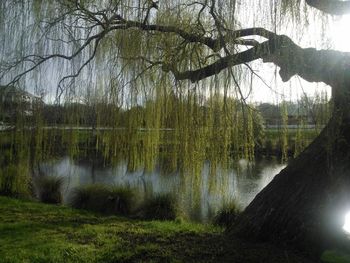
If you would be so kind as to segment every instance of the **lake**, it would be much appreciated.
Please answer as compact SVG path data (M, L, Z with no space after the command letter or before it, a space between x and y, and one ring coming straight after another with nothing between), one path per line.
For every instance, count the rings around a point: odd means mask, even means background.
M55 161L43 163L40 168L47 174L60 176L65 179L63 195L65 202L68 202L71 191L78 186L94 183L129 187L137 193L137 202L141 202L146 198L159 193L172 193L177 199L180 210L185 217L193 221L206 222L210 221L218 210L226 203L234 200L241 209L245 208L253 199L273 178L278 173L285 167L285 164L280 164L276 159L259 159L251 163L243 159L235 162L230 168L223 169L217 166L214 171L210 167L209 162L203 164L203 168L201 174L197 175L193 175L189 173L174 172L169 174L162 174L161 169L156 169L151 172L146 172L142 169L132 172L128 171L126 162L121 162L117 165L112 167L97 167L86 162L74 162L68 157L64 157Z

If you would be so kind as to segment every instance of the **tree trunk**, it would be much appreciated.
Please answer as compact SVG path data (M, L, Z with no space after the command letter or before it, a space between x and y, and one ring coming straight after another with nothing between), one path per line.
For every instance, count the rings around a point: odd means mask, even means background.
M346 86L339 85L335 90L333 86L333 101L334 105L333 116L322 132L297 158L291 161L289 165L277 175L267 187L260 192L239 218L235 226L228 230L229 234L235 233L248 238L288 243L314 256L318 256L324 249L333 247L344 243L345 234L342 229L346 213L350 211L350 96Z

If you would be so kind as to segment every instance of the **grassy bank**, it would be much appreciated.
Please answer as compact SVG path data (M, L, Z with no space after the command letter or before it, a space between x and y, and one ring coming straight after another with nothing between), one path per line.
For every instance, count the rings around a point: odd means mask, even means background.
M179 222L141 221L118 217L105 217L95 214L60 206L51 205L0 197L0 262L86 262L239 262L310 262L289 251L279 249L267 244L254 244L232 239L228 242L222 233L222 229L207 225Z

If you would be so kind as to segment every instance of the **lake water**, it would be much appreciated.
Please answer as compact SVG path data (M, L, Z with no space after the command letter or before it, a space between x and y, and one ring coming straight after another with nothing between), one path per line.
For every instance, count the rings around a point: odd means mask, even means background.
M204 163L201 175L194 176L190 174L181 174L177 172L170 174L161 174L160 170L156 169L152 172L145 172L142 170L131 172L127 171L127 163L123 162L114 167L103 167L97 168L87 163L79 163L73 162L70 158L66 157L55 161L42 164L42 168L45 173L50 174L57 175L65 178L65 182L63 195L66 202L69 198L69 195L74 187L94 183L129 187L137 192L137 200L140 202L146 198L159 193L170 193L176 196L180 209L184 216L194 221L208 222L223 205L228 202L234 200L242 209L250 203L259 191L261 191L285 165L279 163L275 160L267 160L265 159L257 160L253 163L249 163L245 160L238 161L233 167L226 169L216 168L214 173L209 171L211 171L209 163Z

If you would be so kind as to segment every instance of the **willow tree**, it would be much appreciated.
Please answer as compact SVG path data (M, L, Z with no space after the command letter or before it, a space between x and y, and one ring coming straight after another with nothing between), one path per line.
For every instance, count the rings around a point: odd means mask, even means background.
M180 96L188 94L189 90L206 90L202 95L208 94L208 87L219 87L223 95L236 94L244 103L245 99L241 89L245 74L256 74L248 63L261 59L266 63L272 63L279 67L279 76L285 83L296 75L310 82L322 82L332 87L333 116L320 135L263 190L246 209L231 232L259 239L282 240L301 245L308 243L316 245L319 250L341 235L341 227L345 213L350 207L349 145L350 141L350 97L348 87L350 83L350 54L332 50L318 50L314 48L302 48L286 35L278 33L282 25L290 24L304 30L309 18L317 11L318 16L341 15L350 12L350 2L333 0L273 0L269 1L201 0L154 1L150 0L106 0L102 1L84 0L47 1L37 0L24 1L6 0L0 3L0 13L3 47L2 52L1 79L11 84L34 78L40 80L48 68L57 72L58 85L56 98L59 102L63 93L68 97L77 93L78 80L89 79L82 84L89 87L90 83L108 80L129 89L127 94L147 94L162 81L178 87ZM145 83L139 91L132 79ZM13 46L15 33L18 43L13 47L15 52L9 52L8 47ZM126 101L125 94L115 97ZM245 23L251 25L256 27L245 27ZM234 92L228 91L233 86Z

